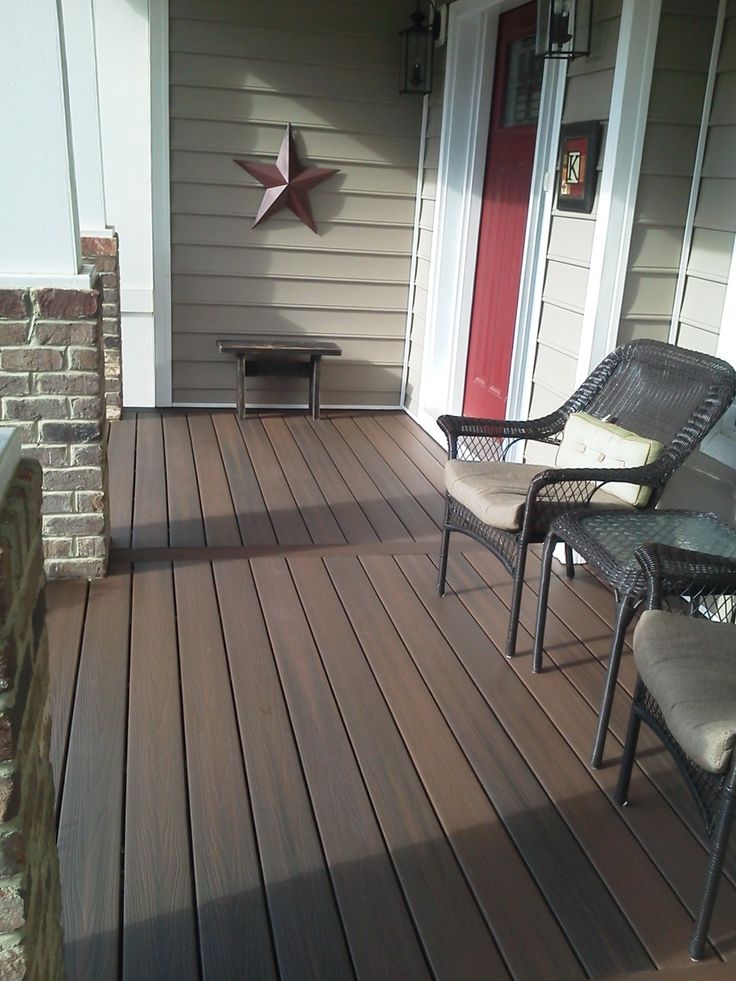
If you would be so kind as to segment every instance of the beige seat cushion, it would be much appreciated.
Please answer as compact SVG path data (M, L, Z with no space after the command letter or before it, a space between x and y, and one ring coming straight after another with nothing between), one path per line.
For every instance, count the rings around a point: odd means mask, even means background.
M496 528L511 531L519 531L523 520L524 508L529 485L535 476L549 468L534 464L507 463L503 462L480 463L455 460L448 460L445 469L445 486L451 496L470 511L482 522ZM603 491L597 491L594 500L596 507L623 507L621 500Z
M662 455L664 448L660 442L633 433L619 426L596 418L584 412L570 414L566 423L555 463L559 468L588 468L619 469L643 466L653 462ZM647 504L651 495L651 487L627 483L609 482L607 492L630 504L642 507Z
M736 737L736 626L659 611L647 611L642 614L634 636L634 656L640 675L657 702L670 730L680 746L698 765L713 773L723 772L728 766Z

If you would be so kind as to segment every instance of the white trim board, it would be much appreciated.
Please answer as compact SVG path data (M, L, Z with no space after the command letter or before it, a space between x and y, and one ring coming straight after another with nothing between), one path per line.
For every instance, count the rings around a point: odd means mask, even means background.
M150 0L151 110L151 172L152 194L153 274L154 348L155 370L155 401L157 406L170 406L172 402L172 312L170 201L169 41L169 0Z
M520 4L506 0L458 0L450 9L450 16L438 182L437 214L433 237L426 331L416 420L436 438L435 416L444 412L461 412L463 401L488 135L499 15ZM522 269L509 390L509 411L524 416L528 409L544 268L543 256L549 231L550 194L545 174L554 167L565 84L565 65L546 63Z
M615 345L617 341L645 132L662 0L624 0L619 34L609 119L607 129L590 266L585 301L576 383L580 384Z

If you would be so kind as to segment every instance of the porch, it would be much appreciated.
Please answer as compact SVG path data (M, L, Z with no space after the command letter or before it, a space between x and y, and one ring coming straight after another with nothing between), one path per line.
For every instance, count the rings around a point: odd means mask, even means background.
M55 770L69 978L81 979L380 978L601 978L689 965L686 949L705 869L697 815L673 766L654 739L643 745L628 808L620 810L611 799L635 672L629 650L623 658L605 767L595 773L587 767L614 605L608 591L582 569L573 582L555 576L545 638L554 666L533 677L529 658L538 558L532 560L518 657L509 663L499 652L505 635L511 583L496 560L469 541L458 542L450 562L450 593L442 600L434 594L445 454L404 413L332 414L318 422L273 413L239 423L231 412L128 412L109 432L113 564L107 580L53 582L48 590ZM736 853L715 908L708 961L691 971L708 978L732 975L719 961L736 958Z

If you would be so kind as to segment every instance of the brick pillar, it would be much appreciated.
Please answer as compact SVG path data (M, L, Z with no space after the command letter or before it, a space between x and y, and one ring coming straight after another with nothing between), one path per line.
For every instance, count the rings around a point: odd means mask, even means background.
M100 297L98 290L0 290L0 422L21 428L24 455L37 459L43 466L43 528L46 574L51 578L77 577L94 578L105 574L109 545L109 529L103 388L103 368Z
M122 376L119 253L118 237L115 233L112 237L82 237L82 250L84 262L95 267L98 272L102 298L102 338L104 361L104 395L106 407L106 419L115 421L121 417L122 409Z
M5 981L40 979L58 981L64 977L61 920L61 898L54 816L54 791L50 760L50 717L48 707L49 669L48 639L45 624L44 587L40 515L42 478L39 464L31 460L21 460L0 506L0 977Z

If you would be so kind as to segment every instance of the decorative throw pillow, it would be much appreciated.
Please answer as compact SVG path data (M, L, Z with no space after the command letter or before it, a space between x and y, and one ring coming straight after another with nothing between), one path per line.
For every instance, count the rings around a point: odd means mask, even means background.
M555 465L561 468L586 468L619 469L642 466L651 463L661 455L664 449L663 445L657 441L638 435L612 423L602 421L584 412L572 413L566 422ZM613 482L606 485L606 492L616 496L626 502L639 507L645 506L651 495L651 488L634 484Z

